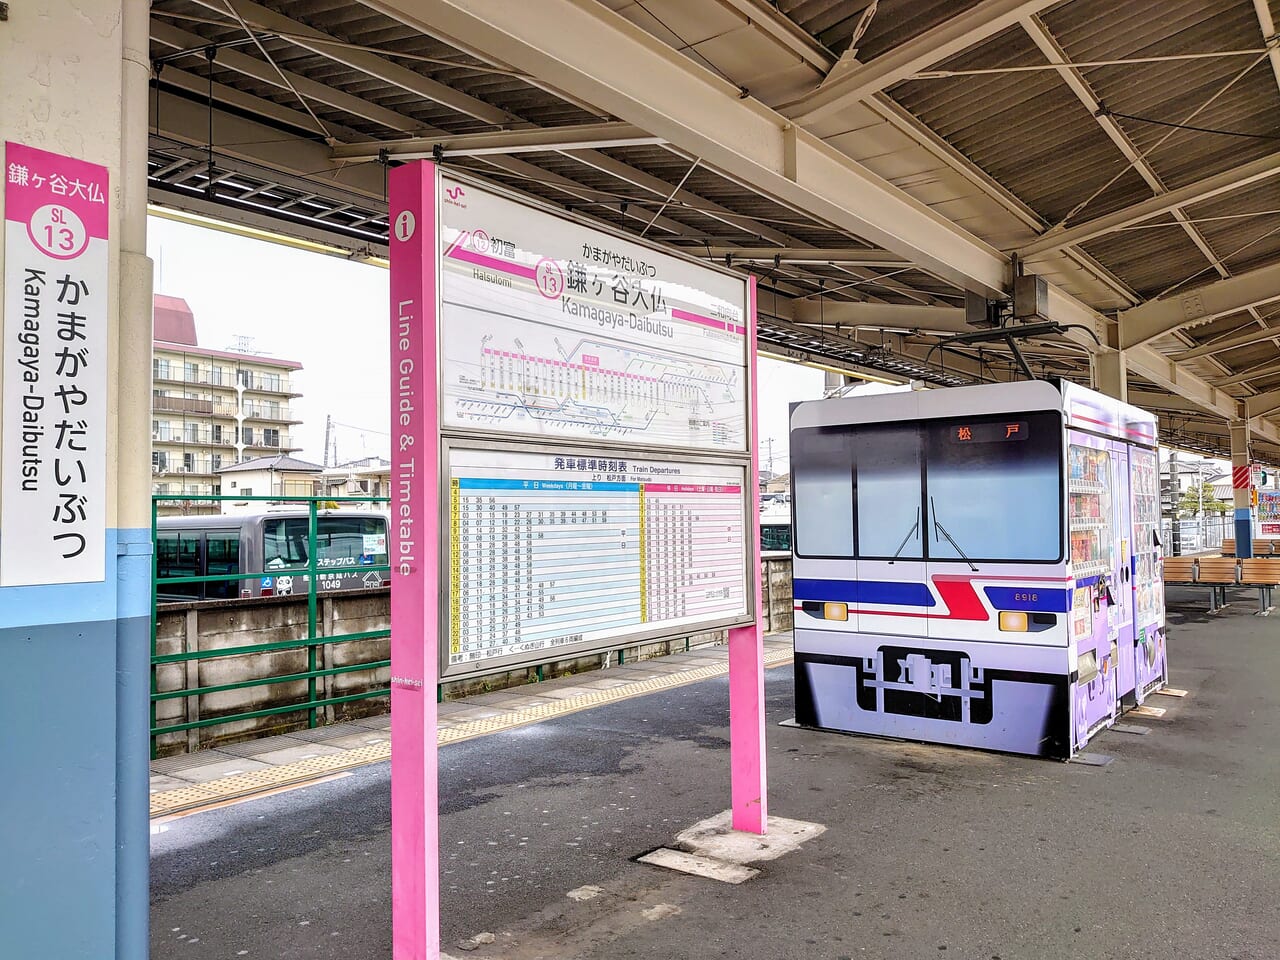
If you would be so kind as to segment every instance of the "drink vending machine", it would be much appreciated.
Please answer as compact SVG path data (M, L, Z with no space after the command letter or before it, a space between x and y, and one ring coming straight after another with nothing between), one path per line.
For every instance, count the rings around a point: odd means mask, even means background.
M806 726L1067 759L1130 706L1138 704L1167 681L1156 418L1137 408L1068 382L1040 380L799 403L791 408L796 720Z

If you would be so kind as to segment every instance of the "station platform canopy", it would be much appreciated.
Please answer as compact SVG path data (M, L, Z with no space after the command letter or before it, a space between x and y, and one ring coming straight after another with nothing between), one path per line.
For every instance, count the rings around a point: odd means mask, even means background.
M759 345L765 353L886 377L956 385L1024 377L1003 340L938 343L989 328L988 313L966 313L966 294L1004 302L1018 273L1047 279L1036 334L1017 341L1035 375L1127 381L1128 400L1158 412L1166 440L1210 454L1228 451L1228 423L1248 420L1257 457L1280 461L1280 53L1267 0L536 0L157 0L152 4L150 200L157 206L281 234L344 257L386 256L386 166L431 157L594 219L761 277Z

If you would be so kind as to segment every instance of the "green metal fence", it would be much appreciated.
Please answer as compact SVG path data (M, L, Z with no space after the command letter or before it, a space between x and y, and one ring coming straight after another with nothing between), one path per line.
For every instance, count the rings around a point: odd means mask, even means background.
M319 519L325 515L322 508L361 504L386 504L387 497L331 497L285 498L265 496L178 496L163 494L152 497L152 529L153 545L151 649L151 739L153 759L157 751L157 736L276 715L306 711L308 727L317 727L321 709L361 700L390 696L389 686L327 699L319 695L317 681L330 676L389 667L389 658L319 669L318 652L322 646L390 637L389 628L343 634L321 635L318 630L319 599L318 594L319 574L390 573L390 564L362 564L355 566L317 566ZM219 503L227 501L261 503L265 506L306 506L308 526L306 567L293 566L285 570L237 570L231 573L160 577L160 549L156 538L161 503ZM157 643L160 586L165 585L236 582L283 574L305 576L307 584L307 635L290 639L205 650L158 654ZM308 665L306 671L246 679L237 682L159 691L158 672L163 665L306 648ZM163 700L194 697L253 687L307 681L306 701L158 726L156 705ZM201 548L201 570L206 555Z

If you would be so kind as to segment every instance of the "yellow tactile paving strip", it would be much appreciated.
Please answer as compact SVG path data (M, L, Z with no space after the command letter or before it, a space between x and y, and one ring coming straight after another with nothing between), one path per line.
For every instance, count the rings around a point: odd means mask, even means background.
M382 742L343 751L338 754L322 755L247 773L239 773L205 782L153 793L150 798L150 816L154 818L168 816L328 776L334 773L390 759L390 742ZM437 738L439 745L454 743L545 720L612 702L708 679L729 672L727 661L638 681L606 690L595 690L555 702L532 705L490 718L459 721L439 728ZM793 659L791 648L765 650L765 667L780 665Z

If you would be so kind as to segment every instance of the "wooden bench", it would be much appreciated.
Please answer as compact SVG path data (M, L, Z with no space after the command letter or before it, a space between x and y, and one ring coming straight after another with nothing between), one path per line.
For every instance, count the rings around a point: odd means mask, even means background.
M1211 586L1210 611L1213 612L1227 604L1226 593L1227 587L1239 584L1239 561L1232 557L1201 557L1196 559L1195 583Z
M1258 557L1265 557L1280 556L1280 542L1273 538L1263 539L1259 538L1253 541L1253 556ZM1224 538L1221 547L1221 554L1226 557L1234 557L1236 553L1236 540L1232 538Z
M1195 585L1195 557L1166 557L1163 561L1163 579L1166 584Z
M1229 557L1167 557L1162 560L1164 584L1210 586L1210 612L1214 612L1227 604L1226 588L1240 584L1239 561Z
M1272 608L1272 597L1274 588L1280 584L1280 558L1255 558L1240 560L1240 581L1241 585L1256 586L1259 590L1259 615L1267 615Z

